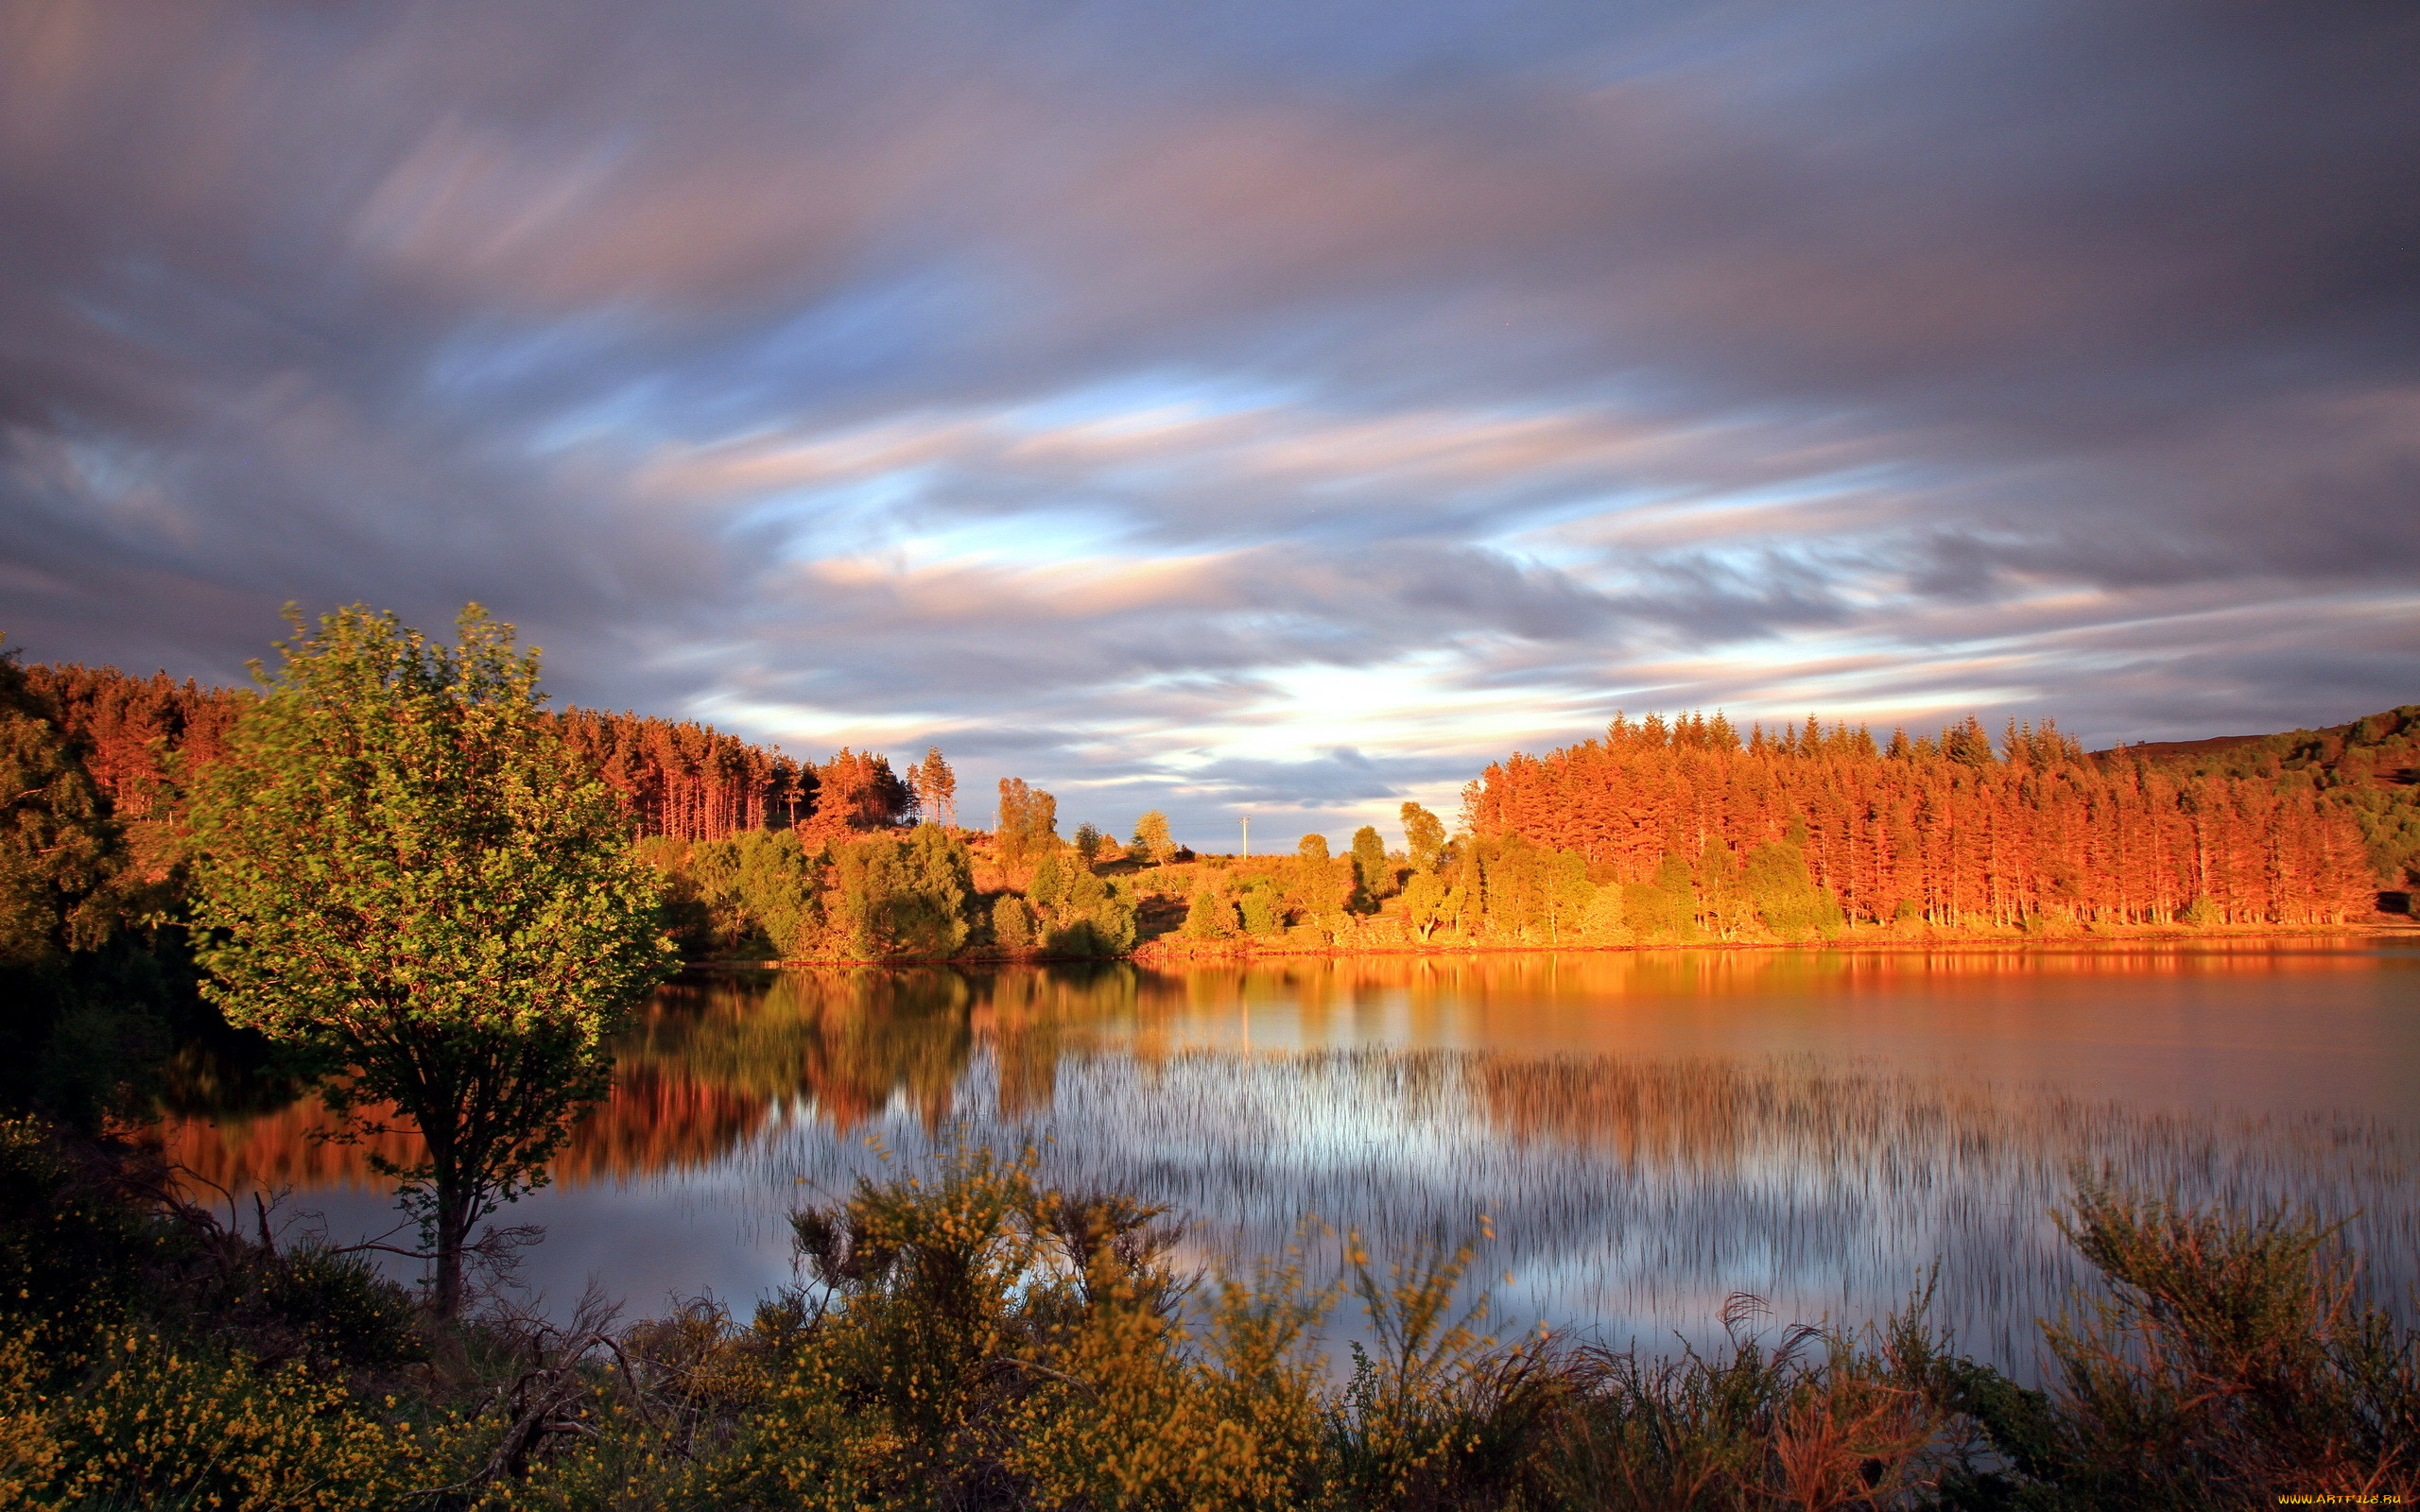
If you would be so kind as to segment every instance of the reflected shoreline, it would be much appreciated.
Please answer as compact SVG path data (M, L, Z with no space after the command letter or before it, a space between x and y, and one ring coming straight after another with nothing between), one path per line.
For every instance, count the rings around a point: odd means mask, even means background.
M625 1181L722 1160L781 1110L804 1110L841 1135L903 1104L929 1129L949 1119L977 1051L998 1067L997 1103L1011 1117L1047 1111L1060 1059L1112 1049L1149 1064L1197 1048L1253 1050L1253 1020L1281 1003L1289 1021L1262 1052L1367 1043L1374 1012L1399 1032L1375 1031L1392 1043L1636 1056L1654 1050L1626 1039L1639 1011L1751 1000L1865 1011L1894 994L1956 989L1942 1016L1973 1015L1993 983L2295 976L2375 971L2395 953L2347 947L2344 936L2301 933L2241 938L1988 949L1746 946L1698 950L1463 951L1253 958L1163 969L1145 962L969 963L692 971L662 990L615 1039L616 1079L610 1096L579 1125L552 1171L558 1182ZM266 1108L239 1092L153 1125L167 1156L213 1183L296 1189L374 1185L369 1156L408 1163L419 1143L408 1132L333 1144L319 1099L307 1093Z
M2082 1163L2207 1200L2307 1202L2338 1218L2398 1289L2420 1251L2420 954L2303 936L2089 949L1489 953L1232 961L1170 971L1125 961L1052 966L846 967L695 973L666 988L616 1040L617 1082L517 1213L551 1229L534 1263L567 1296L592 1272L618 1291L710 1286L744 1297L787 1275L786 1215L801 1192L845 1193L856 1179L968 1141L1011 1151L1031 1143L1062 1186L1122 1192L1184 1213L1203 1264L1278 1252L1308 1213L1391 1245L1494 1216L1504 1311L1616 1337L1655 1336L1715 1314L1726 1291L1753 1290L1793 1315L1879 1316L1927 1264L1943 1262L1948 1316L1992 1359L2021 1366L2032 1315L2080 1277L2048 1219ZM217 1187L314 1194L345 1226L372 1221L387 1204L363 1147L327 1143L315 1098L251 1102L227 1090L154 1130L168 1157ZM406 1135L377 1151L407 1160Z

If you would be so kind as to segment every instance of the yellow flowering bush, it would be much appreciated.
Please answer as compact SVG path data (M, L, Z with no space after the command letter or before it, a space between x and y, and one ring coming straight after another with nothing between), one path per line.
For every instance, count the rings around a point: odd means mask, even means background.
M0 1504L55 1507L110 1504L191 1508L198 1512L335 1512L389 1502L429 1471L426 1448L410 1426L383 1421L337 1383L291 1367L264 1373L243 1359L172 1342L141 1328L104 1329L78 1353L45 1357L35 1337L24 1334L0 1346L0 1424L6 1424L8 1447L0 1452Z

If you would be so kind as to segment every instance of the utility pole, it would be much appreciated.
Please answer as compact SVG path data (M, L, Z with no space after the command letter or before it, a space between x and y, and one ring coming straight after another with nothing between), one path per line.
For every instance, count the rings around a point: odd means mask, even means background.
M1242 819L1242 857L1249 859L1249 815L1243 815Z

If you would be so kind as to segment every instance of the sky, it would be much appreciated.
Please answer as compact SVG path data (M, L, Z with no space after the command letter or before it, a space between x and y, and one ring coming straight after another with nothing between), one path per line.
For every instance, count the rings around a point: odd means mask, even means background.
M0 9L0 631L25 655L232 681L281 634L280 607L369 602L435 630L475 599L541 644L558 700L706 721L813 759L844 745L952 758L976 823L998 777L1023 776L1116 834L1148 806L1220 849L1249 813L1256 848L1392 817L1406 798L1455 814L1461 785L1495 757L1585 738L1620 709L1910 725L2051 717L2092 746L2327 725L2420 697L2420 8L2403 4L1587 4L1185 0L1173 4L539 0L11 0Z

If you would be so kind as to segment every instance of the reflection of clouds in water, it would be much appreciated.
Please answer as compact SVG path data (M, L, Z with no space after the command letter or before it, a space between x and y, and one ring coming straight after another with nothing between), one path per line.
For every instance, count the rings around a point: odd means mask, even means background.
M1047 1177L1063 1185L1125 1189L1177 1209L1205 1249L1241 1257L1279 1251L1305 1213L1364 1232L1384 1255L1433 1233L1469 1234L1484 1211L1498 1234L1478 1269L1514 1277L1495 1289L1499 1325L1597 1329L1612 1342L1706 1336L1724 1294L1747 1290L1770 1298L1779 1318L1872 1319L1901 1301L1936 1257L1943 1263L1941 1314L1976 1351L2022 1369L2033 1354L2033 1325L2083 1274L2046 1215L2066 1196L2075 1162L2110 1162L2129 1178L2196 1200L2305 1202L2332 1217L2360 1212L2347 1230L2386 1289L2400 1297L2413 1279L2416 1227L2405 1132L2324 1118L2162 1116L1938 1075L1817 1066L1813 1061L1641 1061L1604 1057L1530 1059L1420 1050L1252 1057L1201 1051L1149 1064L1114 1053L1062 1061L1054 1107L1025 1119L1002 1114L988 1057L970 1064L953 1097L969 1139L996 1145L1039 1143ZM865 1143L799 1121L752 1153L762 1180L838 1194L882 1163ZM873 1125L896 1166L913 1164L948 1140L900 1105Z
M1164 972L1132 967L828 970L693 980L668 988L618 1042L619 1085L515 1217L549 1226L529 1278L556 1298L575 1297L590 1271L643 1309L675 1287L707 1285L743 1304L787 1277L786 1212L800 1201L844 1194L873 1133L912 1160L956 1117L999 1143L1043 1135L1066 1179L1130 1186L1195 1218L1201 1253L1275 1253L1306 1210L1391 1244L1491 1213L1503 1236L1479 1269L1515 1272L1496 1318L1514 1329L1540 1314L1659 1348L1678 1326L1703 1336L1733 1287L1770 1295L1780 1316L1876 1316L1937 1256L1945 1261L1945 1310L1979 1350L2021 1362L2073 1268L2047 1219L2078 1156L2236 1201L2289 1194L2333 1216L2367 1210L2351 1232L2394 1293L2419 1268L2404 1175L2416 1127L2408 951L2348 942L2259 940L2049 952L1656 952L1285 960ZM264 1105L219 1089L219 1112L164 1124L169 1152L224 1186L293 1184L349 1238L392 1222L383 1185L358 1169L361 1149L311 1141L316 1104Z

